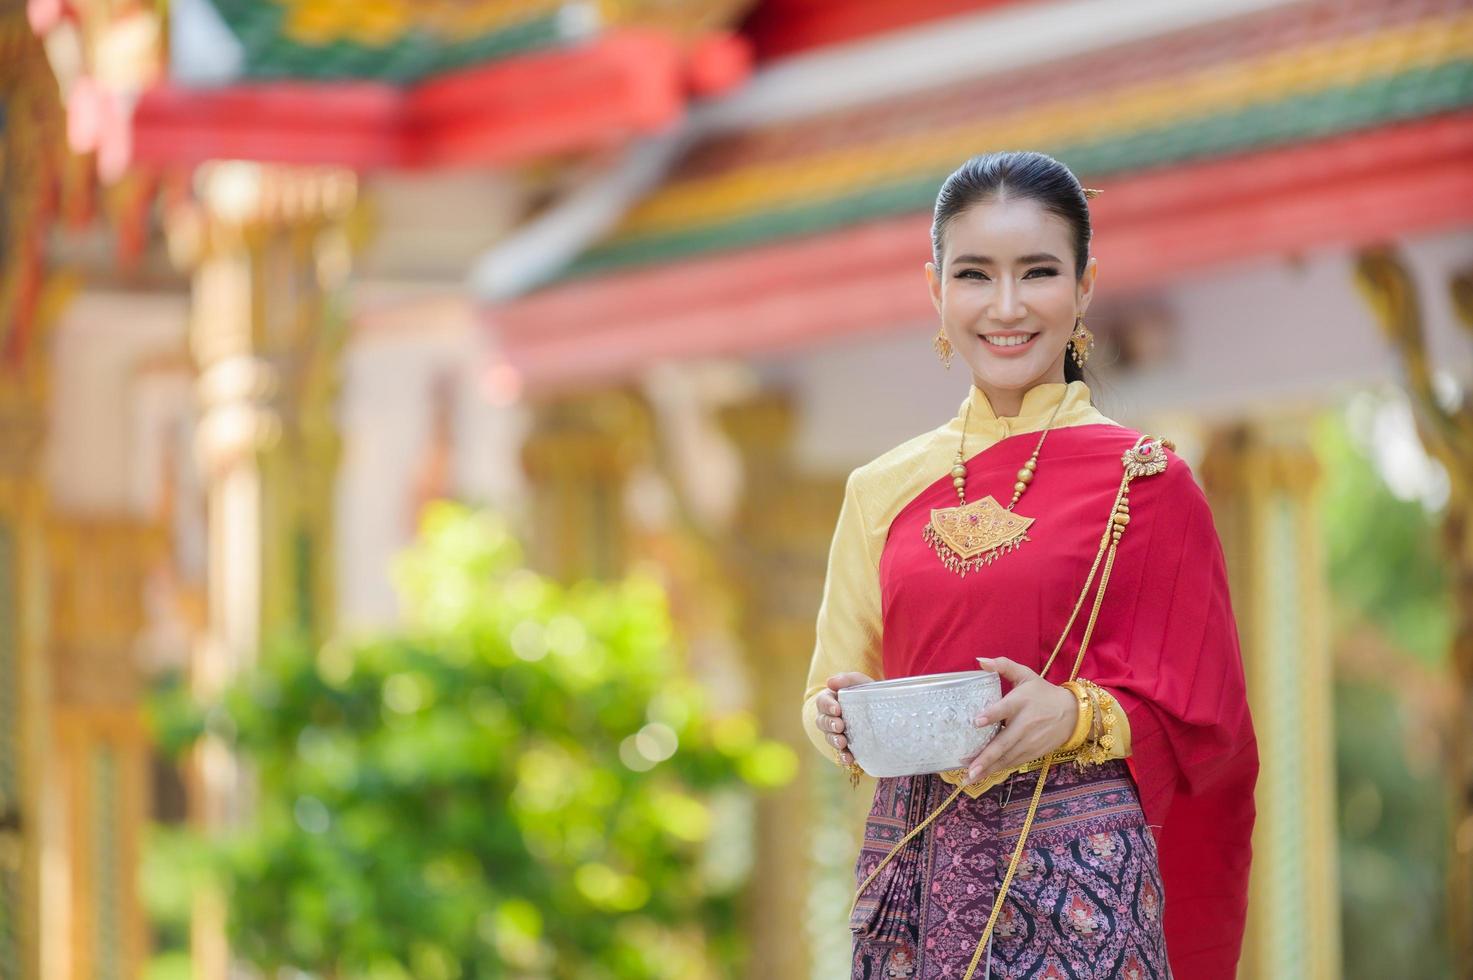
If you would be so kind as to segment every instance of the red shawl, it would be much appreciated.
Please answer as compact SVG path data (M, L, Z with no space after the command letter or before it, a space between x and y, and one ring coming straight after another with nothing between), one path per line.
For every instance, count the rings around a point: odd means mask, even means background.
M1170 964L1175 975L1193 980L1233 980L1245 923L1258 756L1222 550L1205 497L1182 458L1169 452L1166 472L1131 482L1131 521L1121 541L1098 620L1079 673L1111 691L1129 715L1133 754L1127 759L1146 819L1156 838L1165 893L1164 922ZM902 508L891 524L880 563L885 677L976 669L976 656L1005 656L1039 671L1063 629L1098 548L1123 471L1121 457L1140 433L1114 424L1088 424L1050 430L1039 457L1037 474L1015 510L1034 519L1027 543L963 578L948 570L921 537L931 509L956 505L951 478L944 475ZM968 460L968 500L989 494L1006 506L1018 470L1034 450L1037 432L1006 438ZM1056 684L1068 678L1093 597L1094 589L1047 677Z

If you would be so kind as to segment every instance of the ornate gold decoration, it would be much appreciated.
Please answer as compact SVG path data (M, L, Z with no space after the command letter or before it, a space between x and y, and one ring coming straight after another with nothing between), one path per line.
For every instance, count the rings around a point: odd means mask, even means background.
M1095 704L1088 689L1079 680L1069 680L1060 685L1070 690L1076 697L1078 713L1076 720L1076 726L1064 743L1059 747L1059 751L1068 752L1080 748L1091 735L1095 716Z
M965 574L964 562L979 555L979 563L985 564L1018 547L1027 538L1026 531L1035 520L1006 510L989 495L962 506L933 510L929 523L924 532L927 541L934 546L949 569ZM947 555L938 545L942 545L952 553Z
M1135 446L1125 452L1122 457L1126 472L1133 478L1156 475L1166 469L1167 463L1165 440L1157 440Z
M1076 319L1076 323L1067 345L1071 355L1078 367L1083 368L1094 347L1094 339L1093 334L1085 325L1083 317L1081 313Z
M1080 678L1077 682L1085 691L1091 706L1091 731L1081 746L1075 759L1077 767L1082 769L1087 765L1098 765L1110 758L1118 737L1114 732L1119 719L1115 712L1117 703L1110 693L1090 680Z
M993 773L975 782L968 782L968 770L964 767L944 771L936 774L944 781L963 790L969 797L974 799L993 787L1001 783L1014 774L1035 771L1042 767L1046 757L1041 757L1010 769Z
M1051 414L1030 457L1017 474L1013 497L1004 510L991 495L969 504L965 498L965 435L970 415L971 401L970 396L963 423L961 440L951 472L959 503L956 507L932 509L929 522L922 531L923 540L935 550L945 566L963 577L1029 540L1025 532L1034 519L1012 513L1014 507L1031 482L1037 469L1039 453L1050 427L1068 394L1067 388Z
M938 332L933 341L933 348L937 353L945 368L949 370L954 350L949 340L945 335L943 327Z

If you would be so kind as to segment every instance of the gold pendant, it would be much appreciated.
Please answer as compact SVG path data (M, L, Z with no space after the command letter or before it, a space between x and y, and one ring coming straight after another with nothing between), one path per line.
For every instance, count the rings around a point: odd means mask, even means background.
M953 507L933 509L923 535L949 569L960 573L962 577L1016 548L1024 541L1029 540L1025 532L1035 520L1004 509L989 495L970 503Z

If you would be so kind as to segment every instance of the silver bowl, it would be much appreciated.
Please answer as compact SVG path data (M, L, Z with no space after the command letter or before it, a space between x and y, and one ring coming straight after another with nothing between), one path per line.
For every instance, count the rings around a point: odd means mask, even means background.
M1001 698L1000 676L994 671L972 670L875 681L843 688L837 692L849 747L857 764L870 776L885 777L933 773L961 768L963 759L979 752L992 738L1000 726L996 723L980 728L973 725L972 718Z

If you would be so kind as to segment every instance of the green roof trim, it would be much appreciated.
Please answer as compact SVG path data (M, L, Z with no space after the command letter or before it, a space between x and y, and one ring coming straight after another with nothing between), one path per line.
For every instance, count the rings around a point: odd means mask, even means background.
M371 80L405 84L448 71L564 44L570 40L566 21L555 12L508 25L478 36L452 41L425 31L410 31L386 46L373 46L342 39L323 45L302 44L284 34L285 7L260 0L209 0L245 50L244 76L253 79L324 81L329 80Z
M1460 60L1355 84L1129 134L1104 141L1039 148L1065 162L1076 172L1096 176L1165 166L1328 137L1401 120L1420 118L1473 105L1473 60ZM884 217L929 211L949 169L859 190L798 207L750 213L730 221L639 237L614 239L588 249L547 285L624 268L676 260L711 251L748 247L778 239L822 232Z

